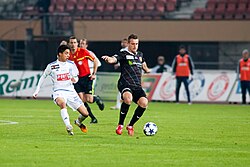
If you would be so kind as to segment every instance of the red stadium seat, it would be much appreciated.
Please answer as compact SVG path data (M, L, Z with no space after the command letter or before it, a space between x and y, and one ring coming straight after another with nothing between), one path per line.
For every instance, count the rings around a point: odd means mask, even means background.
M73 12L74 11L76 7L75 6L76 3L72 0L68 0L65 6L66 7L65 11L69 12Z
M211 20L213 16L213 13L209 10L205 10L203 14L203 18L206 20Z
M152 1L147 1L145 5L146 8L144 8L148 11L152 11L155 10L155 3Z
M134 11L135 7L133 2L127 2L125 5L125 9L127 12L131 12ZM124 18L123 17L123 19L124 19Z
M98 1L96 4L96 10L100 12L103 12L105 7L105 2L101 1Z
M202 8L198 8L194 11L193 18L193 19L197 20L201 20L203 15L204 12L205 14L206 9ZM211 16L211 13L210 14Z
M83 12L85 8L85 4L83 3L78 3L76 6L76 12Z
M164 13L165 11L165 3L163 2L157 2L155 8L156 6L156 11L161 12L159 13Z
M237 19L243 19L244 17L245 12L236 11L234 18Z
M214 11L216 7L216 3L212 2L212 4L210 1L208 4L207 2L206 9L207 9L211 11Z
M125 6L123 2L117 2L115 5L115 10L118 11L123 12L125 8Z
M247 5L247 3L239 3L238 5L237 12L242 12L246 11Z
M110 2L112 1L108 2L107 1L105 11L110 12L111 12L115 10L115 6L114 2Z
M53 11L58 12L64 12L65 8L65 2L62 0L58 1L55 5L55 10Z
M136 11L142 12L142 10L143 12L145 7L144 6L144 2L140 0L141 1L139 1L135 3L135 7Z
M91 0L92 1L88 1L86 4L86 10L93 11L95 8L95 2Z
M171 12L175 11L176 7L176 1L174 0L169 0L167 4L167 11Z

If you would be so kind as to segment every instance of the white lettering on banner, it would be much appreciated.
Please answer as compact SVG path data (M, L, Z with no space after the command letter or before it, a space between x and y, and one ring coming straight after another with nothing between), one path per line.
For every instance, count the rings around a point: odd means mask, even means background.
M0 71L0 96L4 96L9 97L14 95L24 97L32 97L32 95L37 85L42 73L41 71ZM50 97L52 90L51 92L52 85L51 81L48 79L46 79L43 85L39 94L40 97ZM13 87L13 85L17 85L17 87ZM14 83L19 83L20 84L16 84Z

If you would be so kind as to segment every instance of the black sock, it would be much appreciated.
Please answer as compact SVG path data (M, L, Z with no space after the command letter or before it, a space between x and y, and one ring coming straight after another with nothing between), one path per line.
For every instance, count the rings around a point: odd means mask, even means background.
M96 119L92 112L90 107L89 106L87 102L85 102L84 105L86 108L89 114L89 116L92 120L95 119Z
M96 95L93 95L93 103L94 103L98 100L99 100Z
M123 125L124 123L124 121L128 112L130 105L127 104L123 102L121 105L120 113L119 124L119 125Z
M146 109L147 108L143 108L139 106L138 106L135 111L133 116L129 124L129 126L133 126L140 118L143 114Z

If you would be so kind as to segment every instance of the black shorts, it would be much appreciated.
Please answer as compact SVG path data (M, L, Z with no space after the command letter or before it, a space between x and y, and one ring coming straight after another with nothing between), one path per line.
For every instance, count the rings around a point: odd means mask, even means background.
M79 93L92 94L93 92L93 81L92 79L91 81L89 76L83 76L85 77L80 77L78 82L75 85L74 83L74 87L77 93Z
M121 98L123 101L123 93L128 91L129 92L132 94L133 98L133 102L137 104L138 100L142 97L148 98L147 97L145 91L141 88L143 87L134 87L122 85L118 84L118 90L119 90L121 94Z

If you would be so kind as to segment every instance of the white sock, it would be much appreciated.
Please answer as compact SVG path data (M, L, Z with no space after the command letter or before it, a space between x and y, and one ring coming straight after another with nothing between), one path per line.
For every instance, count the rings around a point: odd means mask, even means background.
M66 126L70 125L70 122L68 113L66 108L62 109L61 110L61 116L63 121Z
M121 95L118 91L116 103L116 107L119 108L121 107Z

